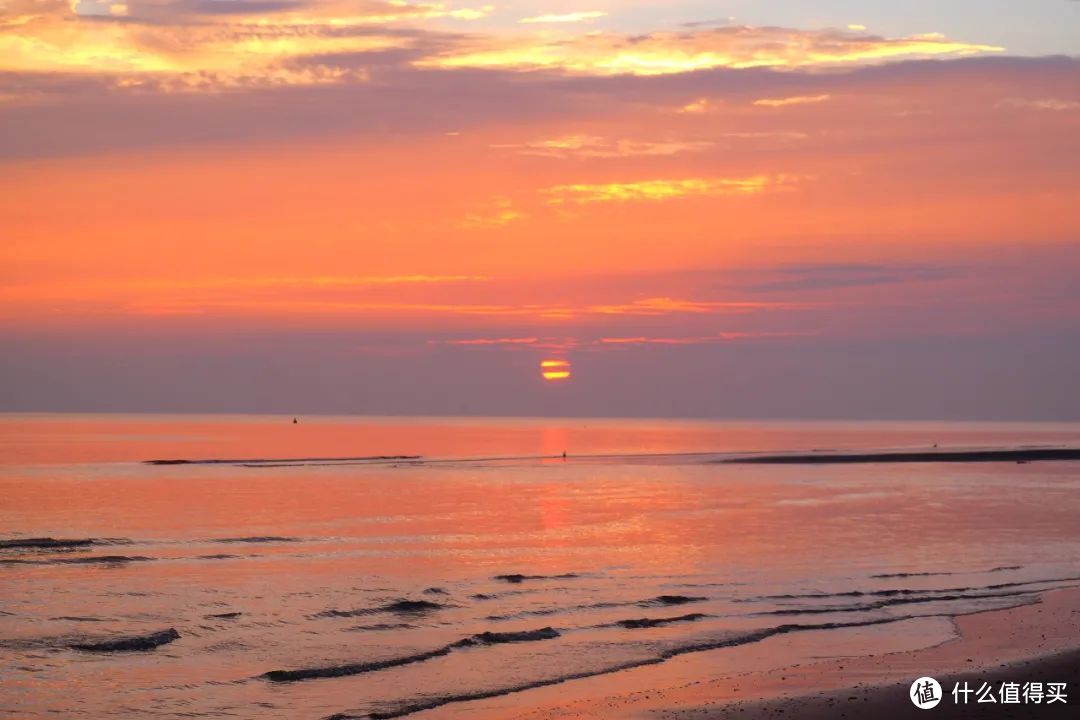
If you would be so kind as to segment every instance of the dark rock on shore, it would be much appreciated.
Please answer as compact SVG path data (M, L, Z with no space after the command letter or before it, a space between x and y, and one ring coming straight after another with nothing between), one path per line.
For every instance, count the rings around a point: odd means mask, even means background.
M142 562L151 561L153 558L141 556L106 555L104 556L91 556L72 558L66 558L55 561L67 564L117 564L133 562Z
M536 630L504 633L486 632L463 639L437 649L413 655L376 661L352 663L327 667L269 671L260 676L273 682L293 682L311 679L341 677L374 672L425 661L434 658L446 656L456 649L495 644L544 640L560 637L560 633L551 626Z
M264 673L261 677L274 682L292 682L310 679L341 677L371 672L411 664L446 655L451 652L453 646L448 646L428 652L415 655L370 662L348 664L318 668L310 668L294 670L277 670Z
M550 626L535 630L511 632L486 632L475 635L459 642L462 646L478 644L486 644L484 645L537 641L557 638L562 635L556 630Z
M543 575L503 574L494 576L494 579L513 584L519 584L527 580L569 579L580 577L575 573L567 573L563 574L547 576Z
M388 604L377 609L380 611L403 614L415 614L428 612L441 609L447 606L438 603L425 600L413 600L403 599Z
M336 617L341 618L363 616L381 613L391 613L401 615L418 615L446 608L450 606L426 600L420 600L400 599L382 606L350 610L341 610L331 609L317 613L312 617Z
M628 629L637 629L658 627L674 623L696 621L708 617L701 613L693 613L686 615L668 618L659 618L653 619L649 618L633 619L618 621L615 624Z
M0 540L0 548L23 549L58 549L82 547L86 547L94 544L93 539L57 539L49 537L40 537L38 538L24 538L5 540Z
M144 635L123 637L105 640L76 643L69 646L73 649L91 652L118 652L147 651L172 642L181 636L175 628L168 629Z
M647 606L660 605L678 605L704 601L708 598L695 596L671 595L662 595L640 604Z

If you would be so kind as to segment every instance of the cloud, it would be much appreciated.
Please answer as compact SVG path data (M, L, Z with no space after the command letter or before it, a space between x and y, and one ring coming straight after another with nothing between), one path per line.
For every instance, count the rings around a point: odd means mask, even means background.
M714 109L708 98L698 98L678 108L677 112L684 114L702 114Z
M674 140L663 140L653 141L613 138L590 135L567 135L552 138L530 141L518 144L498 144L491 147L515 150L518 154L565 159L573 157L588 158L614 158L644 156L669 156L687 152L696 152L705 150L713 146L712 141Z
M559 185L542 190L552 204L585 204L615 202L660 201L696 196L747 195L791 188L800 178L790 175L760 175L743 178L711 178L661 179L619 183Z
M509 198L497 198L480 211L469 215L460 223L460 227L467 229L497 228L505 226L513 222L523 219L525 215L514 208Z
M1080 110L1080 101L1074 100L1066 100L1054 98L1035 99L1015 98L1007 98L998 102L996 106L1000 108L1029 109L1055 111L1071 111Z
M363 68L329 59L412 48L416 35L385 26L439 17L458 17L462 11L446 9L443 5L338 0L322 4L307 2L276 3L228 1L149 2L145 0L110 3L97 0L79 0L73 7L55 0L15 0L0 13L0 73L63 73L104 79L116 87L171 92L290 86L304 86L366 82L369 76ZM471 11L483 17L487 9Z
M641 297L610 302L592 300L535 302L529 297L507 300L508 287L523 290L524 280L509 283L482 275L448 275L404 274L379 276L324 276L170 279L95 280L82 282L10 284L0 289L0 301L7 310L28 317L38 312L76 317L196 316L230 318L286 319L295 317L367 321L403 316L434 322L443 317L503 318L511 320L559 320L625 317L654 317L741 313L799 307L794 303L747 300L688 299L671 296ZM450 344L536 344L539 348L566 341L538 336L527 330L519 335L446 341ZM592 294L621 296L622 290L610 289Z
M535 345L541 342L539 337L524 337L522 338L479 338L444 340L429 340L427 344L435 344L465 346L508 346Z
M521 19L518 22L522 24L535 24L574 23L589 22L596 19L607 16L607 12L597 11L584 11L562 14L545 14Z
M630 303L611 305L596 305L588 307L586 311L593 314L610 315L655 316L674 314L701 314L723 312L746 312L765 309L793 308L798 306L790 304L744 301L726 301L686 300L667 297L655 297L636 300Z
M60 298L109 292L120 295L142 292L208 290L302 290L342 288L487 282L492 278L481 275L442 275L411 274L405 275L344 276L328 275L284 277L230 277L186 279L160 279L69 281L53 285L37 283L32 288L9 283L0 290L0 297L16 299L33 294L45 298Z
M829 100L832 96L828 94L821 94L810 96L797 96L782 98L764 98L755 100L752 104L756 106L773 107L773 108L794 105L819 103Z
M771 269L764 273L771 278L763 282L756 282L744 288L759 291L805 291L865 287L921 282L933 282L961 278L965 273L961 267L915 263L824 263L817 264L789 265Z
M429 339L426 344L472 348L488 348L515 351L525 350L544 351L554 350L591 352L638 346L694 346L757 340L803 338L818 335L816 331L732 331L698 335L661 336L645 335L621 336L594 336L587 333L574 337L488 337L457 339Z
M817 334L813 332L760 332L749 331L745 332L723 332L712 335L694 336L666 337L639 336L625 337L603 337L594 342L599 345L612 345L616 346L635 345L703 345L748 340L782 338L808 337Z
M636 36L607 33L594 33L551 40L535 37L479 37L469 42L463 42L443 53L416 61L417 67L458 68L492 68L534 70L544 69L584 75L669 75L718 68L742 68L773 67L790 68L871 63L907 58L950 57L1001 52L1001 47L955 41L937 33L895 38L886 38L837 30L795 30L786 28L739 26L680 32L659 32Z

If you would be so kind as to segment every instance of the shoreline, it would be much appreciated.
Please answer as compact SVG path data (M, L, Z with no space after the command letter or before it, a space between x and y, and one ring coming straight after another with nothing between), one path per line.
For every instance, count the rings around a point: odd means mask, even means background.
M737 717L749 720L782 717L800 720L829 720L840 717L872 717L876 720L904 720L923 717L963 719L1027 718L1031 717L1064 718L1073 716L1080 698L1080 647L1073 649L974 671L935 676L941 685L944 696L939 706L925 711L917 708L907 699L911 683L907 678L890 684L860 685L844 690L824 691L812 694L736 703L720 709L669 710L653 714L656 718L687 720L718 720ZM1020 704L978 704L973 694L968 704L955 704L951 691L957 684L977 690L985 681L996 693L1003 682L1023 683L1029 681L1066 683L1067 702L1050 705Z
M483 701L449 712L432 712L431 718L467 717L488 720L567 720L571 718L607 718L631 720L822 720L873 717L877 720L909 720L915 718L982 718L1071 717L1080 701L1080 588L1047 591L1031 604L939 619L952 624L954 636L932 645L903 649L880 651L876 654L820 657L822 638L780 639L776 648L759 647L760 652L792 659L787 665L735 665L719 650L697 655L696 664L680 667L675 663L637 670L613 687L609 679L596 678L556 689L526 691L509 707L504 696L497 704ZM953 705L951 691L955 683L966 681L976 690L984 680L997 690L999 682L1067 682L1068 704L1040 705ZM907 697L912 681L926 675L940 681L946 699L930 712L916 708Z
M1080 460L1080 448L1014 448L1010 449L990 449L963 451L949 450L864 452L850 453L809 453L760 455L714 461L720 464L838 464L883 463L970 463L1009 462L1024 463L1042 461L1057 461Z
M844 717L873 717L877 720L896 720L922 717L979 718L1070 717L1069 705L954 705L950 691L956 682L987 683L1039 681L1067 682L1073 713L1080 698L1077 682L1080 671L1080 588L1047 592L1040 596L1038 603L953 617L957 638L920 650L832 660L770 671L741 680L743 686L758 686L767 696L708 707L708 684L671 697L667 707L654 707L647 717L668 720L717 720L736 717L749 720L780 717L810 720ZM907 697L913 680L926 674L939 680L946 698L929 712L916 708Z

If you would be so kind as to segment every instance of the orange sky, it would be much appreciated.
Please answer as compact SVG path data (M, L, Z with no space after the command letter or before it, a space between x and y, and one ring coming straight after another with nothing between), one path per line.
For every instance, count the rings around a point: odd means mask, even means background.
M0 327L12 339L47 330L91 347L100 332L247 329L407 334L392 343L422 352L533 352L534 367L549 347L627 353L638 347L753 342L799 349L800 343L906 337L913 331L1014 341L1011 332L1035 327L1052 336L1076 329L1080 178L1075 167L1080 127L1080 65L1073 57L1019 58L993 38L881 33L861 25L664 27L633 36L618 27L618 3L584 17L510 12L499 8L367 2L298 3L278 12L246 12L240 2L211 16L182 4L68 4L42 0L16 0L0 16L0 217L3 227Z

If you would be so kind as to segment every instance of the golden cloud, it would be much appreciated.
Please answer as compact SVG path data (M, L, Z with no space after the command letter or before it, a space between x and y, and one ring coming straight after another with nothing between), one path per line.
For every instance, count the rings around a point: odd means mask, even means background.
M422 68L495 68L511 70L543 70L592 75L662 75L714 68L799 68L923 57L960 56L1001 51L999 47L954 41L937 34L889 39L841 30L804 31L779 28L733 27L631 36L599 32L543 31L512 35L500 31L440 36L439 50L425 53L418 24L432 19L475 20L491 14L492 5L457 8L440 3L411 3L400 0L331 0L268 8L260 2L247 12L242 1L219 0L220 9L209 10L210 4L138 0L9 0L0 11L0 72L78 73L112 79L118 86L172 91L292 85L317 85L366 81L369 75L361 68L335 65L328 57L411 49L418 55L411 66ZM599 11L525 17L526 26L541 24L570 25L601 17ZM700 113L705 107L692 101L683 111ZM390 25L412 28L406 33L380 28Z
M629 303L612 305L596 305L588 307L587 311L593 314L614 315L653 316L673 314L695 314L725 312L745 312L763 309L792 308L801 306L788 303L736 301L700 301L675 299L668 297L656 297L637 300Z
M1001 47L955 41L937 33L897 38L874 37L843 30L802 31L782 28L741 26L679 33L662 32L632 37L608 33L592 33L564 37L552 40L530 36L513 38L499 37L477 38L471 47L453 48L438 56L418 60L415 64L421 67L549 70L588 75L663 75L717 68L742 68L765 67L790 68L871 63L897 59L956 56L1001 52Z
M714 335L677 337L653 337L647 336L625 337L602 337L595 342L600 345L648 345L652 344L663 345L689 345L712 344L744 340L780 338L805 337L814 333L801 332L797 333L781 332L722 332Z
M498 144L491 147L516 150L519 154L564 159L572 157L601 158L610 158L644 156L669 156L685 152L694 152L706 150L714 144L710 141L680 141L670 140L648 141L628 139L609 138L589 135L566 135L547 139L535 140L519 144Z
M768 191L788 189L802 178L790 175L759 175L745 178L710 178L660 179L620 183L559 185L542 190L552 204L585 204L615 202L661 201L695 196L746 195L762 193Z
M1016 98L1008 98L998 102L996 107L1003 108L1026 109L1058 111L1058 112L1067 111L1080 110L1080 101L1076 100L1066 100L1055 98L1032 99Z
M308 291L393 286L478 283L490 281L491 277L480 275L439 275L411 274L404 275L348 276L240 277L203 278L190 280L162 279L68 281L61 283L41 283L30 285L9 284L0 289L0 299L11 301L41 300L60 301L91 297L111 299L145 295L180 293L187 294L227 292L254 292L264 290L279 292Z
M525 215L514 208L510 199L506 198L498 198L482 211L468 215L459 225L464 229L472 229L495 228L503 227L515 221L523 219Z
M797 96L781 98L765 98L754 100L753 105L773 108L794 105L820 103L830 99L832 95L826 94L822 94L811 96Z
M563 23L573 23L588 22L603 17L607 16L607 12L597 11L584 11L561 14L547 14L525 18L518 21L522 24L540 24Z
M699 98L688 103L677 109L677 112L684 114L703 114L708 112L713 109L710 100L706 98Z
M243 3L234 3L236 12L199 14L201 5L77 0L70 5L59 0L13 0L0 11L0 71L15 72L74 73L107 77L120 87L160 89L166 91L202 90L289 85L318 85L367 81L367 71L319 61L322 56L360 54L412 47L414 40L406 35L353 30L349 28L444 17L470 19L485 16L492 8L451 10L440 4L414 4L392 0L382 3L333 2L270 14L243 14Z
M507 346L534 345L540 342L540 338L536 337L523 337L521 338L480 338L448 340L434 340L428 341L428 344L436 344L466 346Z

